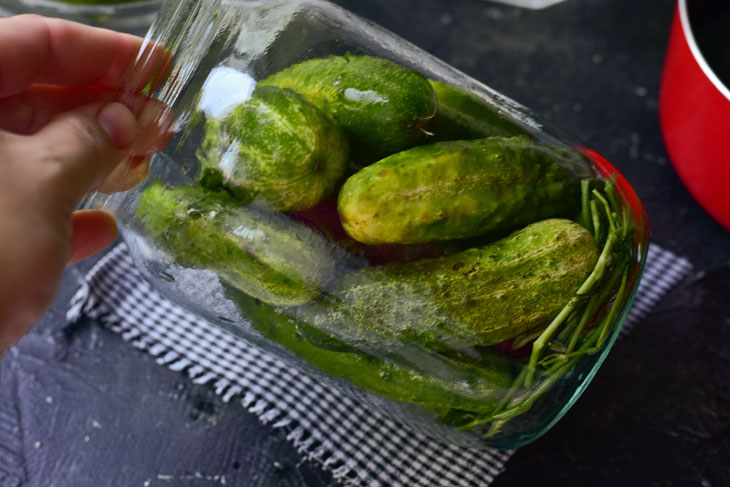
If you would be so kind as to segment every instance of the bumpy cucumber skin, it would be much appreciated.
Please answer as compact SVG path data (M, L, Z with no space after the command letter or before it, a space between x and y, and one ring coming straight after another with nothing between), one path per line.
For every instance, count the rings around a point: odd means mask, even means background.
M274 209L285 211L303 210L314 206L333 192L344 174L348 158L349 146L342 130L316 107L294 92L273 87L263 87L255 90L251 99L236 108L222 121L207 121L201 166L203 182L215 181L231 190L241 201L261 200Z
M272 85L292 89L302 95L330 116L343 127L350 141L352 157L362 162L372 162L386 156L406 149L425 141L428 128L436 113L436 95L425 77L388 60L370 56L345 55L314 59L294 65L273 75L261 82L260 86Z
M228 289L226 295L237 304L240 311L263 336L283 346L293 353L329 375L346 379L358 386L377 394L397 401L417 404L439 413L452 408L481 412L492 411L513 381L512 366L498 356L489 356L477 361L460 361L456 358L442 357L433 358L442 366L438 374L428 374L402 365L385 357L378 357L350 348L345 351L330 350L311 343L301 332L305 325L287 314L287 310L281 310L257 301L233 289Z
M338 208L344 228L351 237L365 244L409 244L463 238L488 234L506 233L543 218L571 216L578 213L580 201L578 180L557 162L558 153L551 148L521 137L505 138L496 137L471 141L453 141L418 147L388 157L363 169L349 178L341 188L338 199Z
M195 268L205 268L215 272L225 281L251 296L273 305L284 306L300 305L315 299L334 274L335 261L327 243L310 229L277 214L240 206L234 198L223 192L211 192L199 187L168 187L159 182L154 182L141 193L137 208L137 214L148 234L158 245L173 256L177 263Z
M438 109L435 123L431 129L435 135L431 140L435 142L453 140L470 140L496 136L531 136L526 130L500 114L493 108L469 93L439 81L429 80L437 96L438 102Z
M589 232L575 222L562 219L548 219L528 226L503 239L485 246L438 258L365 269L346 274L316 303L301 308L300 315L313 326L346 342L379 348L399 348L411 342L422 346L447 349L462 349L477 345L492 345L537 330L546 325L565 305L591 272L598 258L597 244Z

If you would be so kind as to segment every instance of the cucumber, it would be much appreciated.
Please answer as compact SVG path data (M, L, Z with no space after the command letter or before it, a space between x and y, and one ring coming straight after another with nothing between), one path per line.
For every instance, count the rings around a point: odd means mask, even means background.
M526 130L499 113L493 108L472 94L439 81L429 80L437 96L438 102L438 108L435 122L432 129L435 135L431 140L435 142L453 140L470 140L496 136L531 136Z
M308 325L290 316L288 311L267 305L229 287L225 293L237 306L242 315L248 319L253 327L266 338L285 347L290 352L322 371L332 376L345 379L355 385L377 394L397 401L418 404L428 409L441 411L453 408L482 412L492 411L513 381L515 373L513 365L507 360L494 353L482 351L478 360L432 354L427 361L437 364L427 373L385 356L368 354L342 343L336 349L331 345L338 342L330 337L328 346L322 346L323 337L311 342L312 331L307 331Z
M280 306L291 306L304 304L316 298L335 273L336 253L325 239L303 225L295 223L281 214L249 207L243 207L231 196L224 192L211 192L196 186L168 187L159 182L153 182L141 193L137 208L137 214L149 236L157 245L174 257L176 263L189 267L208 269L216 272L223 281L264 302Z
M436 95L426 78L389 60L370 56L345 55L313 59L291 66L262 81L259 86L274 86L293 89L333 118L345 131L350 141L352 158L362 162L372 162L386 156L412 147L426 140L429 127L436 113Z
M205 129L206 136L202 146L201 169L201 183L208 188L225 187L244 202L257 200L274 209L282 211L304 210L312 207L331 194L343 177L348 159L349 148L342 130L316 107L294 92L273 87L256 88L250 100L235 108L223 121L207 120Z
M338 208L344 229L353 238L365 244L410 244L463 238L489 234L505 234L532 222L551 217L568 217L578 213L580 204L580 188L578 179L558 163L562 155L551 147L519 137L501 138L496 137L470 141L443 142L414 148L386 158L359 171L346 181L339 193Z
M492 345L539 329L547 325L566 304L591 272L598 258L597 245L591 234L577 223L562 219L548 219L528 226L497 242L439 258L367 268L349 273L337 281L318 301L298 309L298 317L317 329L352 345L378 350L399 348L409 344L447 350L461 350L477 345Z

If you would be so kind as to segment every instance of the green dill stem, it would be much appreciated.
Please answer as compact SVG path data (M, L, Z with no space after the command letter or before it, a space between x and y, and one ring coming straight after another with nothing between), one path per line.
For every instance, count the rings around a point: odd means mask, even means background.
M611 208L617 209L621 208L616 197L615 182L615 176L613 176L608 180L604 180L604 192L610 204Z
M615 319L618 312L622 307L625 288L627 280L627 275L624 271L622 275L622 282L616 297L608 314L596 329L592 331L585 343L579 349L574 352L563 354L564 359L576 358L599 351L608 335L609 326Z
M590 233L594 233L594 230L592 226L592 222L590 214L589 201L591 180L585 179L581 181L581 199L582 203L581 214L581 223Z
M609 324L615 321L617 313L621 309L623 302L623 294L624 294L627 281L627 275L625 271L622 275L622 281L610 311L602 324L600 334L596 344L593 350L586 353L594 353L600 349L608 335L609 329Z
M504 408L511 400L516 394L524 380L527 371L523 368L518 376L515 380L512 386L508 392L502 400L495 409L494 412L498 412Z
M493 420L494 415L502 411L507 404L512 400L520 389L522 383L526 372L527 371L523 368L518 376L515 380L505 396L495 408L491 415L474 419L470 422L460 427L462 429L469 429L484 424Z
M585 324L584 322L585 318L593 315L604 300L612 291L620 276L625 275L626 268L618 268L611 272L605 282L604 290L600 293L592 296L586 307L584 314L584 317L578 327L574 332L568 347L566 354L572 352L576 345ZM620 296L617 293L617 300Z
M549 367L558 362L563 361L565 356L565 352L561 353L555 353L548 355L538 362L538 365L545 367Z
M582 356L594 353L601 349L625 301L626 288L630 269L626 263L610 270L610 264L615 261L612 255L617 242L625 243L631 227L630 213L618 204L614 185L616 179L612 177L609 181L604 181L604 195L595 189L591 189L592 180L581 180L581 195L582 201L581 218L583 226L594 235L596 242L601 243L601 213L605 214L608 226L604 246L593 270L575 294L555 318L539 335L533 344L531 355L527 366L523 368L510 389L491 415L472 422L469 427L492 421L492 426L485 436L496 434L505 422L527 411L537 399L569 371ZM565 333L576 323L571 318L575 312L581 312L581 318L572 333L565 353L555 353L539 360L545 348L563 323L568 323ZM581 346L576 350L580 338L588 322L611 292L620 276L621 281L611 308L595 329L590 332ZM538 364L548 368L543 374L545 380L513 406L506 408L522 387L530 389ZM586 304L586 298L597 283L606 280L603 290L590 297ZM585 303L585 307L580 311L580 306ZM603 212L599 211L599 202Z
M601 329L603 328L604 324L608 322L606 317L601 322L597 328L591 331L585 341L578 350L568 353L562 355L563 360L576 359L585 355L591 354L601 348L599 347L595 347Z
M609 232L612 232L616 230L616 228L611 209L606 199L597 191L593 189L593 194L603 205L608 222L609 226Z
M492 437L498 433L501 429L507 422L506 420L501 420L503 421L495 421L490 425L490 429L485 433L482 436L483 439L486 439Z
M611 233L592 273L569 302L543 331L533 344L531 355L528 365L528 371L525 380L525 386L530 387L539 357L548 342L560 326L574 310L578 304L584 300L586 295L601 278L605 272L611 249L615 240L615 235Z
M499 413L491 416L491 421L502 421L510 419L523 413L529 409L535 401L551 387L558 380L570 370L577 361L577 357L555 366L554 366L546 372L547 379L536 388L523 400L517 405L506 409Z
M622 210L622 216L623 236L624 238L628 237L628 234L630 226L630 216L628 211L626 210Z
M545 329L533 344L532 350L528 366L528 371L525 381L525 386L530 387L539 357L548 342L552 337L558 328L568 316L584 298L584 297L603 276L607 267L613 247L617 239L615 231L610 233L600 256L593 271L569 302Z
M602 252L593 271L576 293L578 296L583 296L590 292L595 284L601 279L605 272L610 259L610 255L617 240L615 232L609 235Z
M623 272L620 286L610 312L609 315L609 321L611 322L615 320L619 309L622 307L623 303L624 294L626 289L626 285L628 280L627 272ZM607 337L608 333L608 329L605 329L601 334L598 345L600 347Z
M576 295L568 303L534 342L529 362L527 368L527 374L525 378L525 386L530 387L532 382L538 361L540 355L548 342L557 329L575 308L579 302L583 299L582 296Z
M609 322L607 317L602 320L600 325L589 334L586 340L578 350L564 355L564 360L581 358L583 356L592 354L601 349L597 344L599 336L604 326Z
M594 230L593 235L596 242L600 242L601 232L600 217L595 199L592 199L589 204L590 206L590 213L592 217L592 223Z
M543 331L538 331L531 334L527 334L520 337L514 340L512 346L514 349L518 349L522 347L531 341L537 338Z
M566 353L572 352L576 345L578 339L590 317L591 317L597 308L600 304L600 300L598 295L593 295L589 301L584 310L584 312L578 325L572 334L571 339L567 348Z
M555 349L562 347L563 352L567 348L572 332L580 321L582 314L579 308L566 319L562 328L556 334L551 342L551 346Z

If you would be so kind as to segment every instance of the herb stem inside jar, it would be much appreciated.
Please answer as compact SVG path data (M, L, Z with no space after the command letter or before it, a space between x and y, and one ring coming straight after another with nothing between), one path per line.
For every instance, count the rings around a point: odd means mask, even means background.
M618 204L614 179L605 181L591 179L582 181L582 197L581 224L597 237L597 241L602 250L594 269L581 287L551 323L533 342L530 358L502 400L490 414L478 417L460 427L468 429L491 423L484 437L491 437L499 433L509 420L524 413L561 378L570 372L583 356L593 354L601 350L630 294L629 277L635 260L629 240L632 234L633 222L626 207ZM615 296L602 317L595 316L611 296Z

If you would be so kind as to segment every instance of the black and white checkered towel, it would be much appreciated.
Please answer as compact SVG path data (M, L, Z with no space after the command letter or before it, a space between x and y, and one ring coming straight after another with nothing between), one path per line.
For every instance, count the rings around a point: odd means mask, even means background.
M135 346L155 356L159 363L187 374L198 384L211 383L225 401L241 397L243 406L262 420L277 427L290 426L289 438L303 455L318 460L346 485L374 487L382 486L403 487L467 487L488 485L502 470L512 452L470 449L441 443L401 427L389 417L372 410L334 388L317 380L227 332L192 315L163 298L152 289L135 269L126 247L120 244L103 257L90 271L71 303L67 318L73 322L83 315L100 321ZM643 279L623 332L631 329L673 285L687 274L692 266L688 261L656 246L651 246Z

